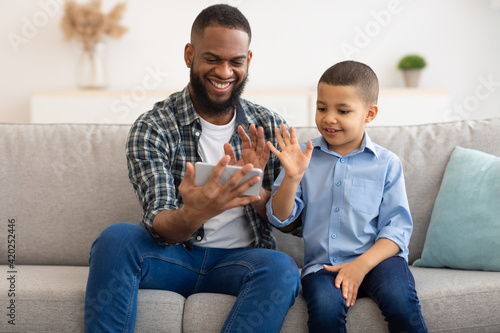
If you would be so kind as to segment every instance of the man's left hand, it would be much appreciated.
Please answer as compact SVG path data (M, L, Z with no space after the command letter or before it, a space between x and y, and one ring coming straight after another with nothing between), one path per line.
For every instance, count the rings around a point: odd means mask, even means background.
M251 123L249 130L251 137L251 139L246 133L241 125L238 126L238 130L242 143L242 152L240 160L237 161L232 147L228 142L224 146L225 154L231 157L229 164L234 165L243 166L250 163L256 168L264 170L269 158L270 150L266 143L264 136L264 131L262 127L257 129L255 125Z

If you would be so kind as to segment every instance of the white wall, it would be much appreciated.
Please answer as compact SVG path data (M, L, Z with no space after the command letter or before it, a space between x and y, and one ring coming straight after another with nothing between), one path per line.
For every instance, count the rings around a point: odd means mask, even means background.
M339 61L353 59L367 63L377 72L382 88L403 87L403 79L395 67L402 54L417 52L426 57L428 64L421 79L421 87L451 90L452 107L446 117L457 119L479 119L500 115L500 8L495 8L490 0L306 0L227 0L223 2L238 6L249 20L253 30L252 48L254 56L250 69L250 81L247 89L314 89L319 77L326 68ZM18 1L0 0L0 49L1 97L0 122L29 122L29 99L32 91L76 88L74 70L81 48L77 41L64 41L60 26L64 0L26 0ZM183 62L183 47L188 42L191 23L202 8L220 1L200 0L129 0L123 23L129 27L129 32L120 39L107 41L107 52L110 89L130 90L140 84L150 71L160 71L158 89L177 90L184 87L188 79L188 71ZM118 0L103 0L103 10L108 11Z

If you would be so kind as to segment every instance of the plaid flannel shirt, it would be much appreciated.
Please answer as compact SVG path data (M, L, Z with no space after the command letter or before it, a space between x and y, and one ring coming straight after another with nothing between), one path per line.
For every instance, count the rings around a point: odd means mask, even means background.
M142 222L158 243L162 245L176 245L164 242L153 230L153 221L156 215L163 210L176 209L182 207L182 198L177 190L186 172L186 162L196 163L201 160L198 144L202 129L198 115L195 110L191 99L188 86L181 91L170 95L166 100L156 103L151 111L146 112L138 118L131 128L127 142L126 153L130 181L143 208L143 217ZM236 127L241 124L249 136L248 129L250 124L254 124L258 127L263 127L266 141L270 141L277 147L277 141L273 130L286 121L277 114L241 98L236 111L236 123L235 129L230 141L238 160L241 156L241 142ZM256 237L254 247L275 249L276 244L271 225L256 212L251 205L245 205L244 209L246 217L251 224ZM263 175L263 188L271 190L275 178L280 174L281 165L275 155L271 154ZM202 225L183 245L189 248L204 238L204 229Z

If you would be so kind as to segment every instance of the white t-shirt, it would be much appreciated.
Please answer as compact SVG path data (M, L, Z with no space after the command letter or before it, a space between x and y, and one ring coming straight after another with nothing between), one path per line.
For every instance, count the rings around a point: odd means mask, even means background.
M216 248L242 248L249 247L255 242L255 236L250 222L246 219L243 207L237 207L228 210L212 218L204 224L204 238L197 245L205 247ZM224 144L229 142L234 131L235 126L236 112L233 118L227 125L215 125L208 122L200 117L202 129L199 145L202 160L208 163L217 164L224 155Z

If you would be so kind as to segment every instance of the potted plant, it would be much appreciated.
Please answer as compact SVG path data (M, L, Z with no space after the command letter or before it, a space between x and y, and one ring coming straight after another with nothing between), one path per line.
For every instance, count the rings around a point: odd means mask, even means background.
M127 30L127 28L119 24L127 4L124 2L116 4L108 14L104 14L101 10L101 0L90 0L86 3L75 2L75 0L67 0L65 3L64 12L61 23L61 27L67 40L74 38L82 42L83 46L82 54L78 63L77 72L77 83L80 88L100 89L105 88L107 84L106 71L104 59L104 37L120 38Z
M425 59L421 56L416 54L410 54L405 56L399 61L398 65L398 69L402 70L406 86L409 87L417 87L419 81L421 70L426 67L426 63Z

